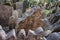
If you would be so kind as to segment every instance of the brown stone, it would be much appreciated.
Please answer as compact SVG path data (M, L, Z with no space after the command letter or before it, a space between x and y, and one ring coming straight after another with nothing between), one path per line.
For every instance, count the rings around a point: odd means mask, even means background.
M41 9L37 9L32 15L27 17L25 20L20 22L19 25L18 31L21 29L25 29L25 30L27 33L29 29L35 30L36 28L42 26L43 24L41 20L40 20L42 17L40 10Z

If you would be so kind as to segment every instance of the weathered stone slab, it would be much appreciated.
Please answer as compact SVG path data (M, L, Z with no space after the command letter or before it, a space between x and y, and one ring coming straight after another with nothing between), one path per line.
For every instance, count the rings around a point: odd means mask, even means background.
M9 17L12 16L12 7L3 5L0 4L0 25L5 26L7 26L9 21Z
M29 29L33 29L34 30L38 27L42 26L43 24L43 22L41 20L42 17L39 7L34 7L32 11L30 12L32 13L28 12L26 16L27 16L25 19L25 20L19 22L19 26L18 30L22 29L26 29L25 30L27 33Z

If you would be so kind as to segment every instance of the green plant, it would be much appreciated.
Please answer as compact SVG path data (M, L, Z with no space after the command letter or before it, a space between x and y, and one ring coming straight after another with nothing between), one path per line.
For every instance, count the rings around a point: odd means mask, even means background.
M23 14L25 12L28 7L29 9L29 4L28 0L24 0L23 3Z

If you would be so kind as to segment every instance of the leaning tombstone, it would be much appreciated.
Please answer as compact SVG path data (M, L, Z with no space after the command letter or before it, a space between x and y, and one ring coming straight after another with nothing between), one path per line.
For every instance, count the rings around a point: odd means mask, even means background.
M27 40L36 40L36 35L35 31L34 31L30 29L29 29L27 37Z
M24 29L21 29L19 32L17 40L25 40L26 34Z
M7 31L7 29L3 27L5 27L9 26L8 25L10 15L11 16L12 16L12 12L13 8L12 7L0 4L0 25L2 25L4 30L6 29Z
M7 33L7 35L6 40L16 40L16 38L15 29L12 29L11 31Z
M4 30L3 31L1 24L0 26L0 40L6 40L6 36L7 36Z

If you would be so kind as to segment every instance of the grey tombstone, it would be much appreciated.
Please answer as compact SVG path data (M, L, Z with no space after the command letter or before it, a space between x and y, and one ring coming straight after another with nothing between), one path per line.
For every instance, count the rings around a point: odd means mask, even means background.
M12 12L13 8L12 7L0 4L0 25L4 26L2 27L7 27L8 26L9 18L11 15L12 17Z

